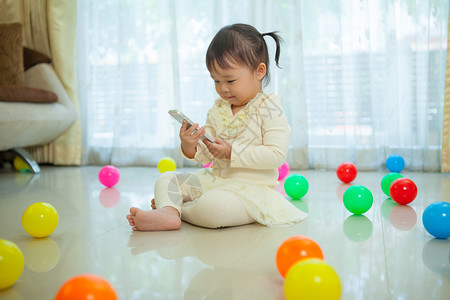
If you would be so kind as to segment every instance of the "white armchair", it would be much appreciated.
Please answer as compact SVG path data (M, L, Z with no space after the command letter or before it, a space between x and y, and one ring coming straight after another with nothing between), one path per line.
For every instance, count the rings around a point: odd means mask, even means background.
M68 96L63 86L53 68L50 64L44 63L40 63L25 71L25 86L54 92L58 97L58 101L54 103L0 102L0 151L9 153L11 157L19 155L29 166L32 172L36 173L40 172L38 164L32 158L23 148L28 146L41 145L50 142L56 138L69 128L78 118L78 113Z

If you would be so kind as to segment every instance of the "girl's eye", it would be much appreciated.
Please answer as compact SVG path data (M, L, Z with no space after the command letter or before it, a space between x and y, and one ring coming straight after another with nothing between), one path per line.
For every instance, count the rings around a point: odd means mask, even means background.
M230 81L226 81L229 83L233 83L235 80L228 80Z

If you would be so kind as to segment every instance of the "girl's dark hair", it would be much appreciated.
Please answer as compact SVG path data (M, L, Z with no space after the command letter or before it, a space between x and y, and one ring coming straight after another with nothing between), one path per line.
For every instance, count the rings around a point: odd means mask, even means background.
M268 84L270 80L268 48L264 38L266 35L270 36L275 40L276 46L275 61L277 66L279 67L280 46L281 38L276 32L265 33L261 34L257 29L250 25L244 24L233 24L222 28L215 36L209 46L206 55L206 64L209 71L215 70L215 63L221 68L226 70L233 63L244 65L253 71L257 68L260 63L265 63L266 67L266 75L264 78L264 85Z

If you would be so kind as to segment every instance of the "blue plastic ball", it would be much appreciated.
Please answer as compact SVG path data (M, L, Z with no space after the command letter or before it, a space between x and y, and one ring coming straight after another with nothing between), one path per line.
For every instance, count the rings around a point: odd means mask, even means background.
M433 236L440 239L445 239L450 237L450 203L444 202L435 202L428 206L423 213L422 218L423 224L427 232Z
M387 169L391 172L400 172L404 169L405 165L405 162L402 156L398 155L390 155L386 161L386 165Z

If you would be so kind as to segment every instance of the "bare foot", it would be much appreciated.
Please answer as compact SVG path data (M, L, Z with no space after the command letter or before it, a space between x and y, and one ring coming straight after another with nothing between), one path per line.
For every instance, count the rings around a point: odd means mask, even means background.
M155 201L154 197L151 201L151 207L154 211L156 208Z
M144 211L144 210L134 207L130 207L130 214L126 216L133 230L144 231L152 231L173 230L178 230L181 226L181 220L178 212L175 208L171 207L162 207L161 209Z

